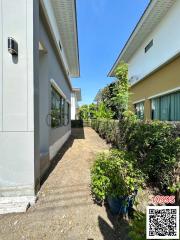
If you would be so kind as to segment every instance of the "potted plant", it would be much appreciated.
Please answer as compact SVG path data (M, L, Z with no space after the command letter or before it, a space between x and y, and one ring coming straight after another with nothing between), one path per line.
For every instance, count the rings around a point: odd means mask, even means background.
M94 164L91 171L91 181L92 191L95 198L102 202L106 199L107 200L111 210L113 214L123 213L127 213L132 207L134 198L135 198L138 188L143 184L144 180L142 173L134 167L136 161L130 155L125 152L117 150L110 150L112 151L102 153L98 155Z

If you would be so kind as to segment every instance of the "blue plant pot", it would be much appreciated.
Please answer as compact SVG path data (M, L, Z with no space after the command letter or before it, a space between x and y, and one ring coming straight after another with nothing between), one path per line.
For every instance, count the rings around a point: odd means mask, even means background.
M124 201L125 199L126 198L122 197L117 198L109 197L107 199L109 207L110 207L110 211L113 212L111 213L116 215L117 214L124 213L126 212L126 208L128 208L124 205Z
M117 198L116 196L116 198L110 197L107 198L108 204L110 208L110 210L114 215L119 214L127 214L131 212L133 208L134 201L137 194L137 192L134 192L136 193L132 196L126 197L128 196L124 197L122 196Z

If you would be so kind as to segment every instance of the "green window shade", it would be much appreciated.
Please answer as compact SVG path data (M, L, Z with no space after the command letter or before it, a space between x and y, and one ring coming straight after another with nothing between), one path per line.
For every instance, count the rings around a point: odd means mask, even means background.
M161 97L160 102L160 120L164 121L169 120L170 120L170 107L171 109L170 102L170 96L168 95L166 96Z
M174 93L157 98L153 99L152 102L152 119L156 120L169 121L180 121L180 92L175 92L177 93Z
M152 119L156 120L160 119L160 98L155 98L157 99L153 99L152 102Z
M143 120L144 118L144 102L140 102L140 103L135 104L135 111L138 118Z
M169 120L174 121L180 121L180 92L178 92L171 95L171 116L170 114L171 119Z

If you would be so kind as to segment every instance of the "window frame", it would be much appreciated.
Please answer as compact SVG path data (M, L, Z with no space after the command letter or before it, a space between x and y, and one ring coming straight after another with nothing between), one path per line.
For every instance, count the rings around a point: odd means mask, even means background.
M173 122L176 121L180 121L180 117L179 119L176 114L173 117L175 118L172 118L172 112L174 108L174 114L176 111L176 99L173 104L172 101L173 95L175 98L177 93L177 98L179 97L180 99L180 91L176 91L171 93L159 96L151 99L151 118L152 120L167 121ZM170 104L166 104L166 108L165 110L163 109L162 108L163 101L166 99L169 103ZM159 111L160 112L156 112L156 114L159 117L155 118L155 111L156 111L155 106L155 99L157 102L157 107ZM162 119L164 118L163 113L167 108L168 116L168 118L166 119ZM169 96L169 100L168 98ZM177 120L176 118L177 116ZM177 107L178 109L178 106Z
M135 113L138 119L143 120L144 120L145 115L144 112L144 105L145 101L139 101L141 102L134 103L134 105ZM141 111L142 110L137 111L137 106L140 105L143 104L143 114L141 115L137 113Z
M61 103L63 98L59 92L52 86L51 85L51 128L60 128L58 127L62 126L61 115L61 111L62 111L61 107ZM56 116L55 115L55 119L53 119L53 113L52 111L57 111L59 118L58 116L56 120ZM59 106L58 108L58 103L55 101L59 101ZM59 121L59 123L56 123L56 121ZM52 105L54 104L54 106ZM56 115L56 113L54 114ZM54 100L54 103L53 102ZM54 124L53 122L54 121Z
M55 87L51 85L51 128L53 129L58 128L60 127L69 125L70 119L70 105L68 101L57 91ZM56 112L54 113L52 114L53 111L57 111L57 120L56 117ZM53 114L55 115L55 118L53 120ZM58 106L58 100L59 102L59 109ZM59 123L56 122L60 121L59 122Z

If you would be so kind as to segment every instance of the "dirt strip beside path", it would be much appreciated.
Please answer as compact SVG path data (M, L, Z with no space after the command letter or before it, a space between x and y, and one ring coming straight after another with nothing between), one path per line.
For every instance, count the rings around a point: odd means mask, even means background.
M42 186L39 194L39 198L36 204L25 213L19 214L0 215L0 240L57 240L109 240L128 239L126 235L127 227L126 223L114 219L106 209L93 203L90 191L90 167L96 154L101 151L109 149L109 146L90 128L86 128L82 129L73 129L71 138L70 138L63 148L58 158L58 162Z

